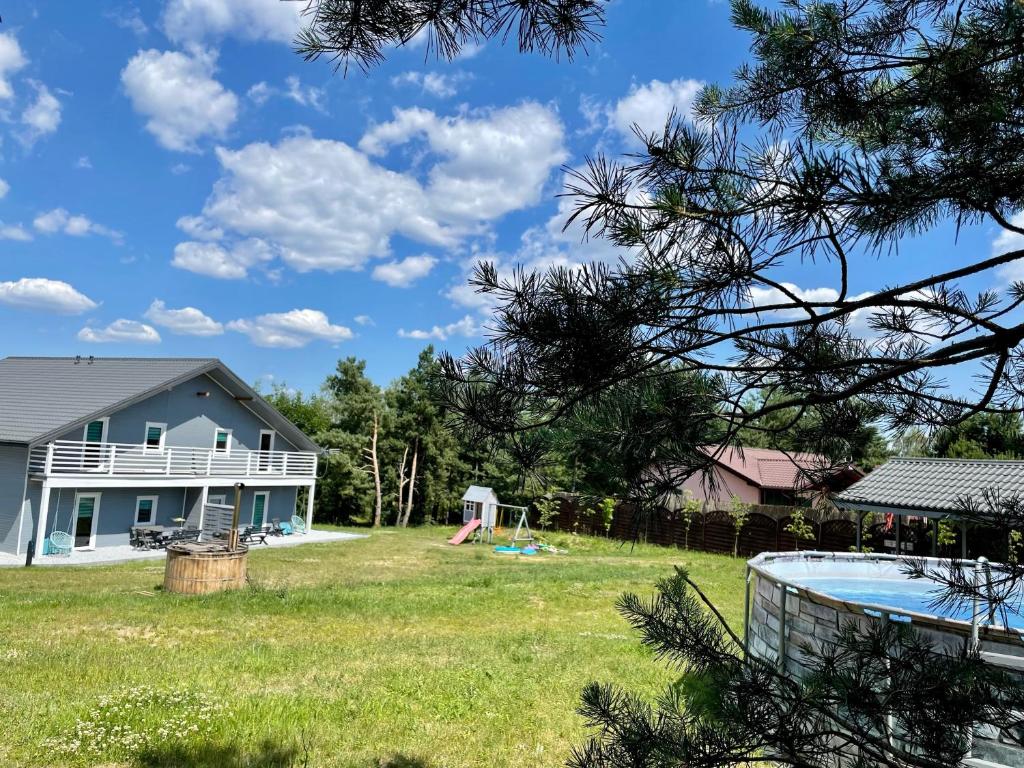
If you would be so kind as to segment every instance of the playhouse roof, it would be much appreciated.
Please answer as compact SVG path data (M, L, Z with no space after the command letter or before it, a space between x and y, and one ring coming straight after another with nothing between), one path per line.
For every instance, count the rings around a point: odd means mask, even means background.
M461 500L466 501L482 503L493 500L497 500L496 493L489 487L470 485Z

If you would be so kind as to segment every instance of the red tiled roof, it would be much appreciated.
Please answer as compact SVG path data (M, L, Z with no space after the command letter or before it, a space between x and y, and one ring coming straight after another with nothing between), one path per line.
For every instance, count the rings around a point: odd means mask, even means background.
M832 472L838 470L829 459L822 455L810 453L788 453L774 449L729 447L721 450L719 446L708 446L703 449L714 457L718 463L757 486L770 489L790 490L805 488L812 482L807 473L819 472L826 470ZM854 471L860 471L851 466Z

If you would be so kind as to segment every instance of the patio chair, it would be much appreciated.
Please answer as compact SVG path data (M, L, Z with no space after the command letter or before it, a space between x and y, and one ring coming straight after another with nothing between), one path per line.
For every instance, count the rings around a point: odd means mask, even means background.
M276 536L280 536L287 535L283 527L282 529L280 518L272 518L272 524L270 530L270 534Z
M145 544L145 548L150 549L161 549L167 546L160 531L149 529L143 529L142 533Z
M300 534L306 533L305 522L302 518L297 515L293 515L291 518L291 525L293 532Z
M73 537L65 531L54 531L48 538L48 554L64 556L70 556L73 547L74 541Z
M132 526L134 527L130 527L130 532L129 536L130 546L134 549L142 549L146 547L145 539L139 528Z

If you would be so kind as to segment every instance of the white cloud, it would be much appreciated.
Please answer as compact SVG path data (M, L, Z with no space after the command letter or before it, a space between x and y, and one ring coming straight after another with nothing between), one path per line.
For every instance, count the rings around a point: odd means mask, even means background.
M203 337L219 335L223 333L224 329L222 324L214 320L198 309L188 306L177 309L168 309L162 300L154 300L143 316L155 325L167 328L173 333L184 335L199 336Z
M836 289L829 287L821 287L806 289L801 288L795 284L787 282L781 282L781 287L802 301L814 303L833 303L838 301L839 293ZM753 306L763 306L792 303L793 299L778 288L771 287L751 286L748 292L749 303ZM807 313L799 309L773 311L773 313L785 317L806 317Z
M56 208L40 214L33 220L33 225L37 230L46 234L53 234L59 232L72 236L84 236L92 234L107 237L117 243L123 242L123 233L91 221L87 216L80 214L72 215L64 208Z
M303 106L308 106L320 112L324 112L325 108L323 103L326 96L325 90L314 86L304 86L298 77L289 75L286 79L287 90L285 95L293 101Z
M353 318L356 323L362 326L372 326L376 324L370 316L365 314L361 314L356 316Z
M293 136L275 145L254 143L235 151L220 148L217 153L225 173L204 206L203 217L209 227L218 227L242 237L259 237L273 243L282 260L300 271L315 269L359 269L369 257L388 255L390 235L397 233L430 244L451 244L455 239L427 212L429 201L416 180L373 164L362 154L341 142Z
M109 12L106 15L114 24L120 28L128 30L137 36L142 37L148 33L148 27L144 21L138 8L132 5L127 5Z
M184 163L179 162L173 165L170 170L173 175L181 175L186 173L190 170L190 166Z
M1024 235L1003 228L992 244L992 255L994 256L1017 250L1024 249ZM999 277L1003 282L1024 281L1024 259L1018 259L1001 266L996 270ZM1013 216L1009 221L1013 226L1024 229L1024 210Z
M552 169L567 159L562 124L553 110L529 101L518 106L444 118L428 110L416 108L394 111L394 120L371 127L358 145L367 154L377 156L386 154L389 148L423 138L432 152L442 159L430 168L426 190L439 216L455 222L487 221L538 202L544 185Z
M398 335L403 338L422 340L434 339L444 341L454 336L474 337L480 335L482 330L475 319L471 315L467 315L460 320L443 326L434 325L430 330L415 329L407 331L403 329L398 330Z
M238 108L238 98L212 77L215 70L216 53L194 48L190 54L174 51L161 52L151 49L137 52L122 71L121 80L136 112L148 118L146 128L163 147L176 151L199 152L198 141L205 137L223 138L236 119Z
M229 322L226 326L231 330L247 335L255 345L264 347L295 348L303 347L315 339L336 343L352 338L353 334L348 327L331 324L326 314L319 310L307 309L294 309L288 312L266 314L250 319L240 319Z
M222 279L244 279L252 267L265 263L273 257L269 248L264 242L257 239L249 239L235 244L228 249L214 242L201 242L189 241L180 243L175 247L172 265L195 273Z
M310 107L321 113L326 113L325 103L326 91L319 87L304 85L297 76L288 76L285 80L285 87L280 89L270 85L264 81L260 81L249 88L245 96L258 106L262 106L272 97L284 97L300 105Z
M16 307L65 314L80 314L97 307L96 303L66 282L44 278L22 278L16 281L8 281L0 282L0 303Z
M447 292L448 298L455 304L487 315L493 310L493 297L479 292L467 282L476 265L482 261L493 262L501 278L511 278L514 270L518 267L528 272L541 271L554 267L577 269L588 263L615 263L622 259L632 259L631 252L599 237L587 237L582 222L578 219L567 229L563 228L573 211L574 201L570 198L559 198L557 210L545 223L529 228L522 233L519 246L514 252L475 251L463 262L463 275Z
M224 232L224 252L233 240L261 238L285 264L299 271L359 269L371 258L388 258L396 234L425 245L455 247L467 236L483 233L496 218L539 202L553 167L565 160L562 125L552 110L530 102L515 107L442 117L423 109L396 111L394 120L374 127L364 137L359 150L343 142L317 139L302 131L273 144L258 141L236 150L217 148L222 173L200 215L189 226ZM416 141L426 141L427 152L417 152L407 172L397 172L373 161L367 154L382 155L392 148ZM416 176L422 161L426 174Z
M7 225L0 222L0 239L23 241L29 241L33 239L31 233L20 224Z
M9 99L13 97L13 89L10 83L9 76L24 67L27 61L22 52L19 43L12 32L0 33L0 99Z
M396 87L411 85L419 88L424 92L440 98L445 98L453 96L457 93L460 85L472 76L465 73L446 74L435 72L429 72L425 73L413 70L391 77L391 84Z
M88 170L93 168L90 158L84 155L79 157L75 164L75 168L81 169Z
M4 180L0 178L0 199L6 196L9 191L10 187L8 183Z
M791 282L780 282L780 286L800 300L812 303L835 304L839 299L839 293L836 289L825 286L805 289ZM748 292L748 300L751 305L757 307L779 304L790 304L794 301L780 289L773 287L751 286ZM851 313L848 318L850 330L858 337L867 338L876 335L876 331L871 327L870 319L878 313L867 309L858 309ZM765 310L764 316L786 320L795 320L808 317L807 311L797 308L776 310ZM856 301L869 297L873 292L865 292L847 297L847 301ZM813 309L819 314L828 311L827 307Z
M425 255L407 257L400 261L392 261L375 267L372 274L373 279L386 283L394 287L409 287L416 281L429 274L437 262L436 258Z
M258 105L262 105L269 99L274 90L264 81L260 81L249 88L246 94L248 98Z
M211 224L201 217L195 216L184 216L177 219L176 226L184 232L190 237L196 240L210 241L219 240L224 237L224 233L221 228L209 225Z
M159 343L161 339L159 333L151 326L137 321L125 319L118 319L103 328L84 327L76 334L79 340L92 343L110 343L114 342L127 343Z
M669 115L674 108L682 117L690 115L694 100L704 84L700 81L691 79L676 79L667 83L656 79L639 86L634 84L627 95L610 108L609 118L610 126L627 138L634 138L633 125L637 124L644 133L660 133L664 128Z
M170 39L179 44L195 43L227 36L232 36L245 40L268 40L288 44L292 42L301 25L301 14L307 3L275 0L170 0L165 9L162 20L163 28Z
M29 81L36 93L35 99L23 110L20 121L26 130L19 137L24 144L29 146L42 137L56 131L61 121L61 105L59 101L44 84L34 81Z

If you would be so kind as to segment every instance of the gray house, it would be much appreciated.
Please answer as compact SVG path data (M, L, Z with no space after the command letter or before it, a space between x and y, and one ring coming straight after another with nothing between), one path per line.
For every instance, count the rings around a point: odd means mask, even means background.
M0 552L22 555L33 540L36 555L43 555L48 536L57 529L72 534L75 548L86 549L128 544L131 526L189 524L202 529L206 504L233 503L235 483L245 483L241 512L243 524L265 525L275 518L287 520L296 513L300 488L308 488L304 499L306 528L311 526L318 446L217 359L121 358L49 358L11 357L0 360Z

